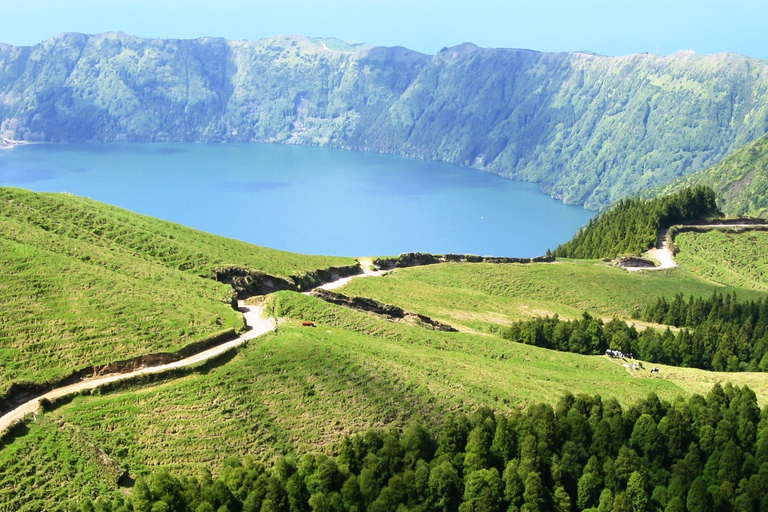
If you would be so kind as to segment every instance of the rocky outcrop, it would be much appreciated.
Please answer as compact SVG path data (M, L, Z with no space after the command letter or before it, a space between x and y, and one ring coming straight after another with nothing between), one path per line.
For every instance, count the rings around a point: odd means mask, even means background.
M635 256L630 256L626 257L622 257L615 261L612 265L623 268L653 268L656 266L653 261L643 258Z
M242 300L255 295L264 295L282 290L290 290L297 291L298 289L294 282L284 278L269 275L261 271L239 266L229 266L225 267L215 267L212 271L216 280L223 283L231 285L235 291L238 299Z
M344 277L361 274L363 271L359 263L354 264L356 265L352 265L337 267L330 267L326 269L318 269L289 277L295 284L298 290L306 290L314 288L326 283L332 282Z
M416 313L408 312L399 307L382 303L374 299L363 297L349 297L339 293L321 289L311 291L311 295L330 303L350 308L355 310L374 314L392 320L399 321L403 321L433 330L447 332L458 332L453 327L434 320L427 316Z

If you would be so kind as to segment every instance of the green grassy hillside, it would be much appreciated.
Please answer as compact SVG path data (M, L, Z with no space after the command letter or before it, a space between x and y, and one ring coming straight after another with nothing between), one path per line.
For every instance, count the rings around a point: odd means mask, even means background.
M217 141L301 143L405 155L476 167L517 179L540 183L545 191L568 202L598 209L628 195L714 164L730 152L765 134L768 111L768 63L735 54L699 55L683 51L667 56L645 54L610 57L581 52L544 53L526 50L479 48L469 43L452 47L430 56L402 48L370 47L329 39L281 36L255 41L229 41L217 38L186 40L145 39L120 33L89 34L63 34L32 47L0 46L0 120L3 137L39 141Z
M383 320L289 291L270 297L286 320L277 332L249 343L235 358L221 366L192 373L183 378L103 395L81 396L28 424L29 433L12 440L0 453L0 501L25 509L26 503L43 501L54 510L62 504L51 497L72 499L96 494L99 488L115 487L115 470L73 487L68 482L79 472L118 465L135 477L159 466L194 475L205 468L215 471L225 457L251 455L258 460L273 460L280 453L335 452L337 442L346 434L364 432L368 427L403 426L411 416L421 418L426 424L439 424L446 411L471 412L482 404L506 413L536 402L555 403L565 391L614 397L625 406L653 391L664 400L695 392L705 393L716 381L727 381L753 387L762 406L768 402L768 387L762 374L722 374L661 366L660 378L626 369L620 363L601 356L581 356L512 343L492 336L437 332ZM80 443L62 449L62 441L75 434ZM299 319L316 321L315 329L298 326ZM93 457L94 446L104 455ZM15 480L27 485L8 485Z
M355 311L294 292L278 292L267 297L267 310L284 319L277 331L256 339L219 361L166 376L150 377L64 400L0 440L0 510L66 510L71 502L115 491L123 471L136 478L162 466L188 475L216 471L228 455L270 461L285 453L335 452L342 437L374 427L402 427L413 417L437 427L449 411L471 412L482 405L506 413L540 402L554 404L565 392L598 394L627 406L652 391L664 400L707 391L718 381L753 388L761 406L768 405L768 380L765 373L721 373L659 365L660 375L631 370L615 359L554 351L508 341L497 335L499 328L519 319L556 313L571 319L586 310L597 316L626 318L660 296L736 293L741 299L765 297L760 263L753 272L741 272L744 260L762 262L763 233L727 234L697 242L696 235L686 233L678 236L680 269L632 274L597 261L562 261L552 264L446 264L399 269L385 277L355 279L341 290L344 294L366 296L441 320L465 332L440 332ZM287 277L314 268L350 264L350 259L292 255L224 239L71 196L0 189L0 256L6 277L0 283L3 317L0 342L5 384L21 378L44 381L78 366L172 348L242 323L230 306L231 289L210 279L210 266L236 264ZM305 320L314 321L316 328L300 327ZM709 265L729 273L711 274Z
M726 293L733 292L744 298L764 296L761 292L743 289L737 285L726 287L682 269L656 272L633 273L595 261L563 260L553 264L447 264L401 269L381 279L356 279L339 290L346 295L370 297L385 303L396 304L407 310L422 313L454 326L488 332L495 325L503 325L532 316L560 315L565 318L576 318L584 311L606 318L616 317L629 318L635 312L660 296L671 298L677 293L707 297L715 291Z
M724 213L766 218L768 214L768 135L763 137L735 151L715 165L699 172L683 177L663 187L653 190L650 194L660 196L675 192L689 186L706 185L714 189L716 193L718 204Z
M747 231L740 233L717 231L711 231L704 233L681 233L676 236L675 241L681 251L676 257L678 264L691 273L713 282L725 285L746 288L768 292L768 231Z
M10 383L18 381L44 382L57 379L77 369L157 352L172 351L228 329L243 329L242 317L231 308L232 288L210 279L214 265L236 264L283 276L323 267L353 263L350 258L331 258L285 253L223 238L108 206L91 200L62 194L39 194L17 189L1 188L0 193L0 266L3 270L0 292L2 319L0 326L0 396Z

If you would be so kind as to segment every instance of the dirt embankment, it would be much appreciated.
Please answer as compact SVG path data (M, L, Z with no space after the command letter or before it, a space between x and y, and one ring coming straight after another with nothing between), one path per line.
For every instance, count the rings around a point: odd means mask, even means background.
M232 286L239 300L243 300L249 297L269 294L281 290L299 291L312 289L327 283L333 282L345 277L362 274L363 270L359 262L353 265L314 270L294 275L287 278L272 276L261 271L243 267L235 266L217 267L213 269L214 278L218 281Z
M316 289L309 294L327 302L363 312L371 313L392 320L398 321L403 321L433 330L447 332L458 332L455 328L432 319L430 317L416 313L408 312L397 306L386 304L370 298L362 297L351 297L325 289Z

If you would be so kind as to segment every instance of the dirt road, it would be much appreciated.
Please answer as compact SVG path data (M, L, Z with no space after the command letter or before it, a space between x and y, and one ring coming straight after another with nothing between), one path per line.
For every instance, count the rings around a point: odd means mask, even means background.
M364 273L338 279L329 283L318 286L317 288L327 290L331 290L342 287L355 278L364 277L380 277L391 271L385 270L377 271L372 269L373 266L371 258L358 258L358 262L360 263ZM312 292L304 292L306 295Z
M249 340L262 335L275 329L275 318L263 318L264 308L260 305L246 305L240 300L237 309L243 313L245 322L249 329L240 337L189 357L167 364L143 368L127 373L115 374L89 379L70 385L54 389L21 405L0 418L0 433L4 431L14 423L22 419L26 415L35 413L38 409L41 400L45 398L51 400L84 390L92 389L105 384L130 378L144 374L160 373L171 369L189 366L207 360L220 354ZM388 272L371 270L371 261L363 258L359 260L364 270L363 274L338 279L319 287L328 290L340 287L356 277L380 276Z
M188 366L201 362L216 356L251 339L264 334L274 329L275 323L274 318L263 318L263 307L259 305L245 305L239 301L239 310L243 312L246 324L250 328L243 335L235 339L184 359L163 365L141 368L132 372L110 375L86 380L70 385L55 389L43 395L28 401L0 418L0 433L28 414L33 414L38 410L40 401L44 398L51 400L84 390L92 389L105 384L134 377L143 374L161 373L170 369Z

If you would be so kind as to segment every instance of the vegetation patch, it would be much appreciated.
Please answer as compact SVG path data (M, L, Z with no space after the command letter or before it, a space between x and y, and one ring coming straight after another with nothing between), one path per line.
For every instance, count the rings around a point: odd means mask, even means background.
M650 200L638 199L623 199L607 210L590 220L588 224L577 232L573 239L558 247L554 252L556 256L570 258L614 258L618 255L629 254L639 254L654 246L657 242L659 230L677 223L720 215L715 200L715 194L710 188L703 186L692 188L686 188L677 193Z
M703 278L725 285L764 291L768 291L768 233L761 231L747 231L740 233L713 230L705 233L680 233L674 238L680 252L676 257L677 262L688 271Z
M433 433L416 421L402 429L374 430L344 439L335 458L309 453L297 458L281 458L269 469L251 460L227 459L218 478L176 478L163 469L138 482L129 500L117 497L114 504L103 494L97 501L102 511L120 511L126 501L136 510L205 510L257 512L271 509L277 512L332 510L340 512L410 510L442 512L461 512L625 510L636 512L665 511L757 510L768 502L768 430L766 414L760 412L753 392L748 388L715 386L706 397L699 395L667 402L651 394L624 410L615 400L594 396L565 394L554 407L543 403L510 414L496 413L490 408L480 408L470 415L448 415L439 430Z
M690 186L707 185L715 191L718 203L723 211L728 214L767 218L768 214L768 134L738 149L711 167L687 176L682 177L664 186L651 191L648 195L666 195Z
M40 194L18 189L0 188L0 264L4 270L0 289L0 397L4 396L12 383L30 382L30 387L48 386L83 368L103 366L113 362L156 353L176 352L188 345L208 339L228 329L243 330L242 316L233 309L233 288L214 280L213 266L237 263L285 277L310 275L314 268L353 265L351 258L331 258L290 254L219 237L67 194Z
M388 304L395 304L407 310L424 314L460 329L493 332L513 322L533 317L558 315L562 318L576 319L585 311L602 318L630 318L661 296L671 300L680 292L698 297L710 297L713 292L736 293L743 299L759 299L765 295L761 292L719 285L680 268L660 272L632 273L597 262L562 260L555 264L442 264L397 270L381 278L353 280L341 289L345 294L369 297Z

